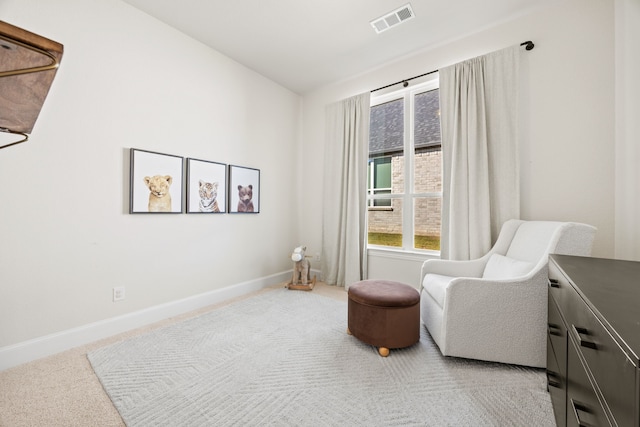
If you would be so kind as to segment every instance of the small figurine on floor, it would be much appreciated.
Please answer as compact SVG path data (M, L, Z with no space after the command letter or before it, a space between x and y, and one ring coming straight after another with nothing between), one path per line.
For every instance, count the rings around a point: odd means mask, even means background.
M310 279L310 263L305 256L306 246L299 246L294 249L291 258L294 263L293 275L292 280L292 284L297 285L307 285Z
M315 275L312 281L310 276L311 270L310 262L305 255L306 247L304 246L299 246L294 249L291 258L294 263L293 273L291 282L286 286L290 289L307 290L313 289L315 282Z

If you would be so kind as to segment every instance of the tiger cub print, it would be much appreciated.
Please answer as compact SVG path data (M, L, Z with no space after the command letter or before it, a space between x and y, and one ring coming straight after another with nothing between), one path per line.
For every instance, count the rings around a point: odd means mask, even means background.
M217 201L217 196L218 182L211 183L199 180L199 195L200 197L199 208L201 212L220 212Z

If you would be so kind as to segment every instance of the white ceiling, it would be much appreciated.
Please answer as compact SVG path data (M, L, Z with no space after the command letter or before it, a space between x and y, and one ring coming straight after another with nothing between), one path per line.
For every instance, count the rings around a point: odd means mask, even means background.
M297 93L304 94L325 84L345 79L425 48L472 33L531 11L531 9L552 3L558 0L281 0L124 0L124 1ZM406 4L411 4L416 17L377 35L369 22Z

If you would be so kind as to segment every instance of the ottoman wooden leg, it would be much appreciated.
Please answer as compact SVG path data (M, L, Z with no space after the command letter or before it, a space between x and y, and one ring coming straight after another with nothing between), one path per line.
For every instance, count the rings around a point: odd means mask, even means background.
M390 351L388 348L384 347L380 347L378 350L379 354L383 357L387 357L389 355Z

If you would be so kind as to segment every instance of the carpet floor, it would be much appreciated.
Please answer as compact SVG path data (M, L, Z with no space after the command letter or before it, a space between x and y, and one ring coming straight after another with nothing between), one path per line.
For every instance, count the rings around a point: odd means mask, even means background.
M0 427L85 427L89 426L110 427L125 427L124 422L100 383L87 358L87 352L117 342L208 312L258 294L283 288L283 284L278 284L255 292L173 317L39 359L0 372ZM344 289L318 282L313 292L344 301L347 295Z
M347 303L310 292L280 289L257 295L183 321L91 351L87 356L106 392L128 426L224 426L228 425L313 426L320 425L417 426L555 426L544 370L502 364L443 357L423 327L419 343L406 349L393 350L388 358L381 358L375 349L346 334Z

